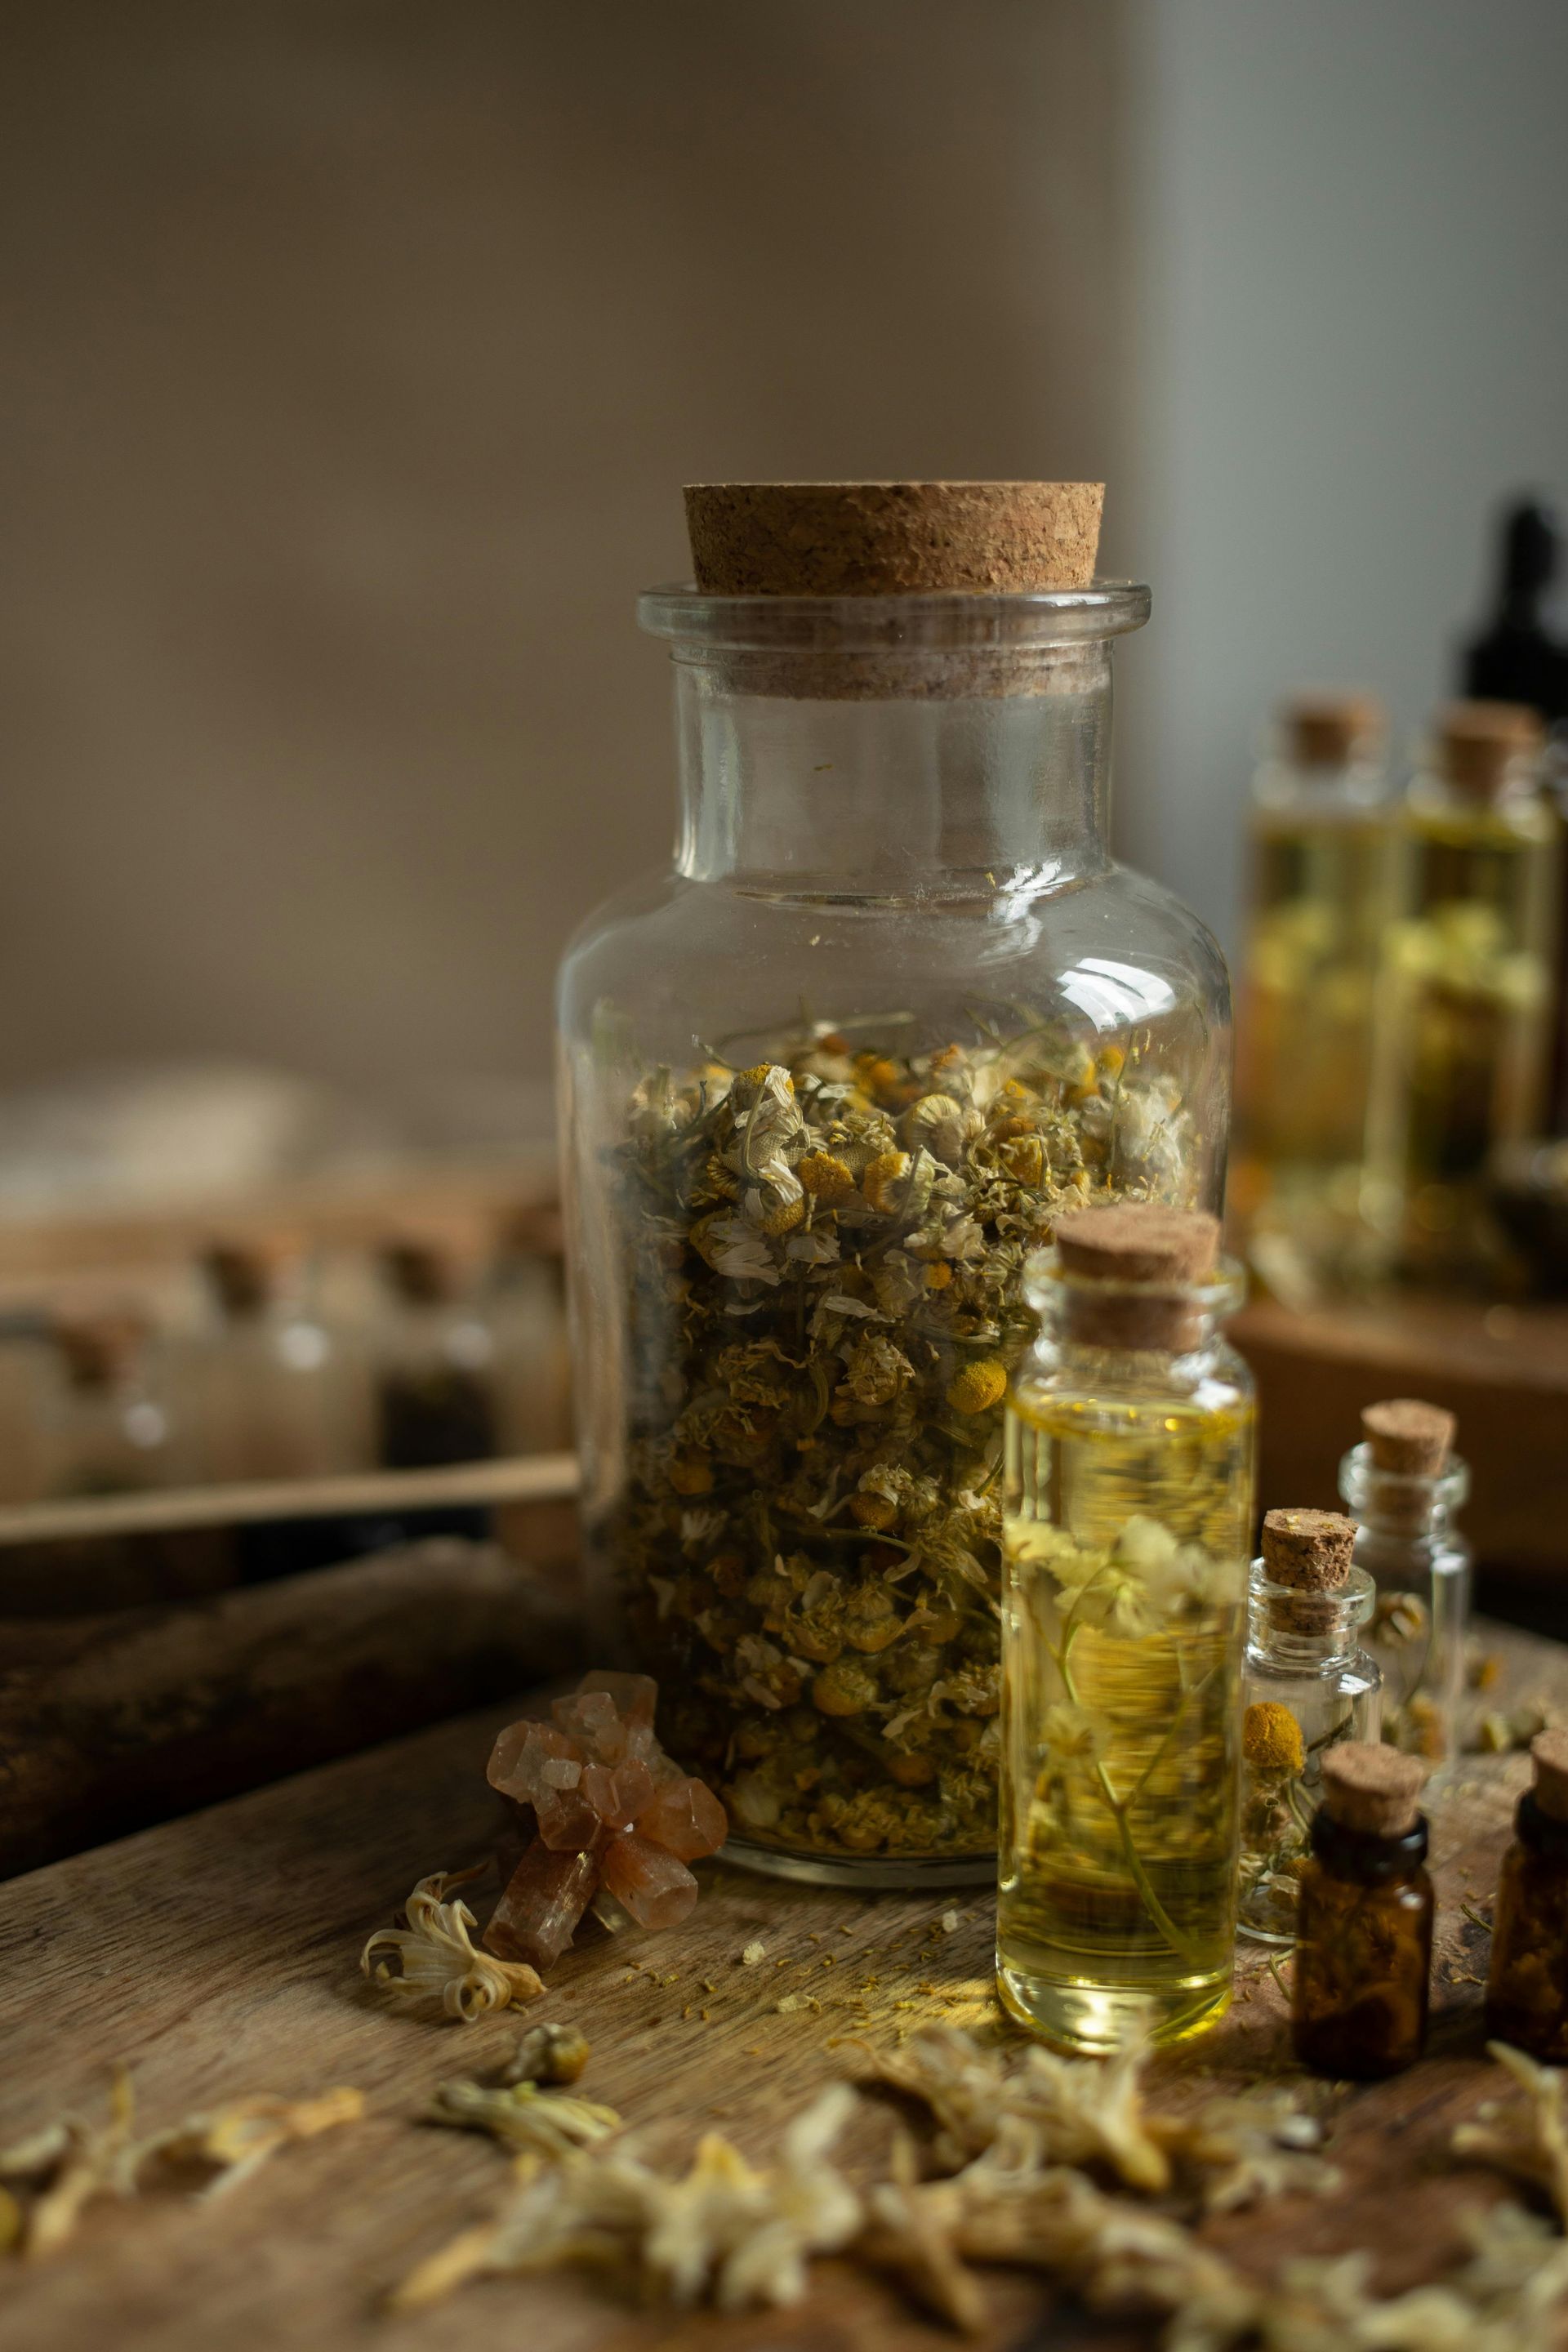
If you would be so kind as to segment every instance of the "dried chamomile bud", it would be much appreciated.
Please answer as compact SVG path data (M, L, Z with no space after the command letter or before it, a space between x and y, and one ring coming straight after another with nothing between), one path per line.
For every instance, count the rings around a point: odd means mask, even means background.
M403 1998L438 1997L447 2014L470 2023L488 2011L535 1999L544 1990L542 1979L531 1965L500 1959L476 1948L469 1934L478 1922L464 1903L445 1900L452 1888L483 1874L480 1867L455 1874L434 1874L420 1881L406 1902L407 1929L379 1929L368 1939L361 1958L362 1972L374 1983Z
M510 2085L526 2082L547 2084L571 2084L578 2080L585 2069L592 2048L587 2039L578 2029L542 2022L527 2029L521 2037L511 2058L500 2071L500 2083Z

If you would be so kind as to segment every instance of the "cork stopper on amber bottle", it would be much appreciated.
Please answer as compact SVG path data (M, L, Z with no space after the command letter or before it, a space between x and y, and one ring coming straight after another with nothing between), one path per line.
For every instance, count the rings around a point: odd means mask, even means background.
M1368 694L1299 695L1287 703L1282 713L1283 734L1291 757L1300 767L1336 769L1347 765L1361 749L1377 744L1385 733L1385 717L1381 703Z
M696 585L716 595L866 596L941 593L1015 593L1084 589L1093 582L1105 486L1096 483L937 481L838 483L718 483L689 485L684 494Z
M1552 1729L1540 1733L1531 1743L1530 1749L1533 1770L1533 1795L1540 1811L1554 1821L1568 1824L1568 1730Z
M1418 1796L1427 1773L1419 1759L1386 1746L1345 1742L1330 1748L1321 1759L1325 1807L1331 1819L1349 1831L1392 1839L1404 1836L1418 1821Z
M1544 737L1541 719L1529 706L1501 702L1470 701L1449 704L1440 715L1436 730L1438 759L1445 777L1458 791L1483 799L1496 795L1515 776L1521 764L1538 753Z
M1441 1408L1415 1399L1394 1399L1365 1407L1360 1419L1374 1468L1395 1476L1436 1477L1445 1468L1457 1428L1454 1415Z
M1068 1328L1074 1339L1092 1345L1168 1351L1193 1344L1201 1327L1201 1315L1188 1294L1215 1275L1220 1235L1219 1220L1205 1212L1171 1210L1155 1204L1126 1203L1068 1213L1056 1223L1055 1240L1059 1265L1068 1279Z

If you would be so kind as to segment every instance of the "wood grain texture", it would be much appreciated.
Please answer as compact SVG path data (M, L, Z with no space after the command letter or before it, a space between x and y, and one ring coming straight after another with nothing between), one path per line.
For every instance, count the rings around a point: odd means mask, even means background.
M0 1891L0 2143L68 2105L96 2103L111 2060L130 2059L148 2125L247 2091L303 2095L344 2082L367 2093L368 2121L281 2155L226 2205L204 2212L166 2193L91 2210L77 2241L51 2263L0 2271L0 2344L51 2352L109 2342L127 2352L203 2352L232 2333L254 2347L437 2347L461 2331L526 2333L531 2352L900 2352L953 2338L910 2310L893 2288L839 2262L820 2266L805 2306L734 2321L631 2311L586 2278L488 2282L433 2312L388 2321L377 2300L407 2268L478 2214L504 2180L504 2159L485 2142L417 2123L436 2083L497 2064L515 2036L510 2014L466 2029L391 2003L357 1977L358 1949L424 1873L479 1858L497 1826L481 1766L500 1715L467 1717L36 1873ZM595 2045L584 2088L619 2107L658 2156L679 2158L713 2125L765 2162L784 2120L852 2058L845 2036L885 2042L931 2020L990 2020L991 1902L974 1894L859 1896L787 1886L703 1864L704 1896L691 1922L664 1937L591 1936L527 2015L577 2022ZM1347 2188L1332 2200L1286 2200L1209 2228L1238 2264L1265 2274L1287 2253L1373 2244L1387 2288L1432 2274L1454 2252L1456 2215L1499 2192L1491 2175L1456 2167L1445 2156L1450 2126L1495 2084L1482 2057L1479 2005L1486 1937L1458 1906L1489 1897L1525 1762L1513 1758L1468 1761L1434 1825L1440 1914L1431 2055L1405 2078L1363 2091L1308 2084L1307 2095L1330 2119ZM1159 2062L1174 2098L1289 2067L1279 1994L1260 1957L1245 1954L1233 2011L1208 2040ZM1499 1634L1509 1691L1568 1700L1568 1653L1524 1635ZM1050 2301L1039 2283L991 2273L992 2346L1031 2341ZM854 2168L883 2162L890 2116L868 2102L847 2143ZM1144 2341L1063 2310L1051 2322L1053 2346ZM806 1993L822 2007L778 2014L784 1993ZM739 1959L753 1938L766 1947L760 1967ZM940 1930L948 1903L962 1915L956 1933Z

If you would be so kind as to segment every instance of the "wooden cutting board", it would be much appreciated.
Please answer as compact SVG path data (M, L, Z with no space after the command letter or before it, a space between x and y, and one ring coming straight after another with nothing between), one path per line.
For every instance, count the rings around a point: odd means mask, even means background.
M131 2061L147 2128L248 2092L306 2095L345 2083L367 2095L368 2120L284 2152L226 2202L204 2210L169 2191L90 2209L75 2241L49 2263L0 2265L0 2344L22 2351L207 2352L231 2339L257 2347L433 2347L498 2332L536 2352L865 2352L956 2341L885 2284L840 2261L818 2266L806 2304L736 2320L632 2311L584 2276L486 2282L427 2313L388 2320L377 2304L407 2268L479 2215L505 2179L505 2158L489 2143L417 2120L438 2081L489 2070L509 2053L519 2022L510 2011L468 2028L395 2005L360 1979L358 1951L424 1874L479 1859L494 1827L482 1767L500 1715L466 1717L43 1869L0 1887L0 2145L69 2107L96 2108L112 2060ZM784 1885L710 1864L693 1920L662 1937L591 1934L527 2015L578 2023L595 2045L584 2090L616 2105L659 2157L684 2158L701 2130L717 2126L765 2163L783 2121L853 2060L852 2038L884 2045L931 2021L991 2021L991 1902L978 1894L855 1896ZM1440 1912L1431 2055L1405 2077L1365 2090L1307 2084L1347 2179L1332 2200L1283 2200L1209 2226L1209 2238L1249 2271L1267 2275L1285 2255L1375 2247L1380 2284L1392 2291L1437 2273L1456 2254L1456 2215L1500 2193L1495 2178L1447 2158L1451 2126L1499 2086L1483 2056L1479 2006L1487 1937L1459 1911L1462 1900L1488 1907L1525 1759L1468 1761L1434 1826ZM1214 2035L1158 2063L1174 2098L1289 2068L1280 1994L1260 1957L1244 1949L1236 2005ZM1541 1696L1568 1716L1568 1649L1500 1630L1506 1696ZM993 2345L1032 2342L1051 2300L1040 2281L992 2272ZM845 2145L852 2171L882 2168L892 2116L880 2102L866 2105ZM1061 2306L1048 2331L1052 2346L1152 2341L1152 2330L1110 2330ZM778 2012L788 1993L816 2004Z

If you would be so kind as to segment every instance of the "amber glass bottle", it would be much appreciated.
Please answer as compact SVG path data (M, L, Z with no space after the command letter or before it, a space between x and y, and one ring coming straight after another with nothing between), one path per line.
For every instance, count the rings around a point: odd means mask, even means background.
M1554 2067L1568 2063L1568 1731L1541 1733L1531 1745L1534 1785L1521 1796L1516 1814L1516 1838L1503 1858L1496 1904L1486 2004L1488 2033Z
M1294 2046L1299 2060L1312 2071L1335 2078L1371 2078L1397 2073L1422 2055L1426 2029L1435 1893L1425 1865L1428 1829L1415 1801L1426 1773L1419 1760L1384 1747L1346 1742L1322 1757L1323 1803L1315 1816L1300 1885L1292 1994Z

